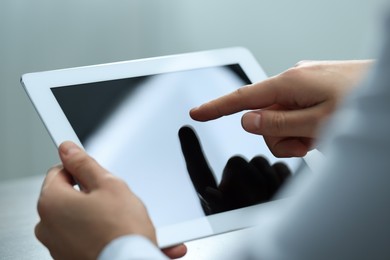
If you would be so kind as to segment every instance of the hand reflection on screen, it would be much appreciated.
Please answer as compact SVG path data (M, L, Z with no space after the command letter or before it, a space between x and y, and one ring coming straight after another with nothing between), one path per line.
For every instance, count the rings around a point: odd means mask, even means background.
M261 156L257 156L248 162L243 158L239 156L230 157L223 171L221 181L218 185L213 173L203 153L201 145L194 130L188 126L183 126L179 131L179 137L182 150L190 178L199 197L203 209L206 215L218 213L231 210L266 202L272 199L273 195L291 174L291 172L285 164L280 162L270 165L267 159Z

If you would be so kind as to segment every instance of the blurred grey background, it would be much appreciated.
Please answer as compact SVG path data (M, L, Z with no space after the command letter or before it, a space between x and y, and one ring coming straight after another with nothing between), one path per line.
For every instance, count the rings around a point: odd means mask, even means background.
M89 0L70 0L64 1L42 0L1 0L0 5L0 181L8 179L45 173L48 167L58 162L58 158L55 147L19 82L22 73L111 62L178 53L234 46L244 46L250 49L268 74L272 75L281 72L302 59L358 59L375 57L380 37L380 26L387 0L272 0L131 0L125 1Z

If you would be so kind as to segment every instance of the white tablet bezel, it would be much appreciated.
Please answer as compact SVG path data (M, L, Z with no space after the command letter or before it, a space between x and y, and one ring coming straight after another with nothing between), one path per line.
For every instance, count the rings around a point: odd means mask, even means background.
M68 86L86 83L111 80L179 71L234 64L239 64L252 83L264 80L266 76L263 70L251 53L247 49L240 47L224 49L199 52L152 58L82 67L24 74L21 78L21 82L57 147L65 140L71 140L81 146L82 145L53 94L50 88L61 86ZM160 247L165 247L191 240L212 235L248 227L254 224L248 212L270 203L263 204L213 215L157 229L158 243Z
M239 64L252 82L263 80L266 76L263 70L252 55L247 49L239 47L175 55L112 63L58 70L24 74L21 79L22 84L54 141L57 146L62 142L66 140L71 140L81 145L79 140L68 121L60 106L59 106L50 89L57 86L64 86L103 81L125 78L148 75L193 69L231 64Z

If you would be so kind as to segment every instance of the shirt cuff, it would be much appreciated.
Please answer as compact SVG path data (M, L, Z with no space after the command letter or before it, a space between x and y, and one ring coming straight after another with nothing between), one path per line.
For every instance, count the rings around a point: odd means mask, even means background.
M127 236L122 236L113 240L108 244L104 248L100 254L97 260L109 260L116 259L114 260L145 259L168 259L161 251L161 250L154 245L150 240L142 236L138 235L125 235Z

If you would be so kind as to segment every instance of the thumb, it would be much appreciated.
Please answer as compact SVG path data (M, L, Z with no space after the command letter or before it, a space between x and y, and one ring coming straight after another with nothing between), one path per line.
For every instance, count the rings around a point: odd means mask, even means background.
M70 175L84 188L88 191L90 191L97 188L102 177L109 173L102 167L91 157L82 149L72 142L66 141L59 146L59 154L63 164L63 166Z
M301 137L314 138L316 137L316 133L321 121L324 117L323 107L319 106L315 106L297 110L282 110L266 109L248 112L243 115L241 120L242 126L245 130L251 133L267 136L282 137Z

